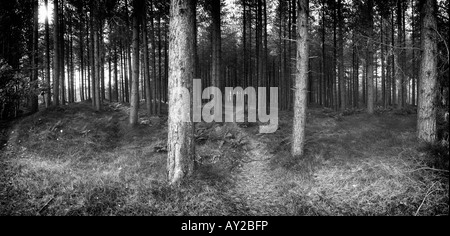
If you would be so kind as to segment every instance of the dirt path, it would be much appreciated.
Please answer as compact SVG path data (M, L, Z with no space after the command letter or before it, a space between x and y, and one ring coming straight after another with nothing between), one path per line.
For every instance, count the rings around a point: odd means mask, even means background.
M280 188L285 181L285 177L281 176L269 168L269 162L273 155L269 151L266 144L258 140L254 135L249 133L240 127L242 133L246 135L248 140L246 150L247 158L241 169L241 172L236 177L236 188L235 190L240 197L246 204L249 209L249 214L254 215L285 215L286 213L285 199L280 191Z

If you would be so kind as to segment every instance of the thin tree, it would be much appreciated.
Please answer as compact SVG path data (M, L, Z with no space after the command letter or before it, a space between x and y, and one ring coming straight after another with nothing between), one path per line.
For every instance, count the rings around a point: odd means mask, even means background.
M221 14L221 0L211 0L210 4L211 4L212 25L211 29L212 45L212 67L211 72L212 82L211 84L212 86L220 88L221 78L220 80L221 70Z
M437 13L437 0L420 0L421 8L422 30L421 41L422 57L420 71L419 97L418 110L418 135L419 139L432 143L436 141L437 137L436 119L437 111L436 105L437 101L437 51L437 21L436 17Z
M373 0L368 0L367 5L367 11L368 9L367 16L368 21L367 30L368 41L367 44L367 99L367 111L370 115L374 113L374 83L373 79L374 75L373 65L374 61L373 57L374 51L373 53L374 48L373 41L373 23L374 25L373 16Z
M60 69L60 50L59 43L60 45L59 30L59 15L58 10L59 6L59 2L58 0L54 0L54 22L53 20L54 28L54 35L53 33L54 41L54 65L53 69L54 77L53 75L54 84L53 82L54 90L54 105L59 107L60 103L59 95Z
M171 59L169 63L169 103L168 138L168 151L167 172L170 185L178 185L183 178L190 175L193 171L193 161L195 149L194 144L194 126L189 116L192 112L192 107L189 102L190 111L186 113L181 111L186 104L186 96L181 99L179 93L174 92L174 88L187 88L192 95L193 80L195 71L194 55L195 41L191 39L195 38L195 25L196 11L195 0L171 0L170 15L170 27L169 31L170 37L169 56ZM191 122L185 122L186 117Z
M147 6L146 1L144 1L143 14L143 46L144 50L143 54L144 58L144 77L146 105L147 111L150 117L151 114L152 116L152 87L150 75L150 63L149 59L148 40L147 18Z
M297 22L297 54L295 86L294 113L293 140L291 152L293 156L301 156L304 154L305 136L306 117L307 99L307 90L309 53L308 36L309 38L308 32L309 24L308 20L309 10L309 0L300 0L297 7L298 11Z
M343 7L342 0L338 0L338 6L337 10L338 14L338 24L339 28L338 33L339 34L338 41L339 46L338 61L338 73L339 81L340 103L340 110L343 111L345 110L347 105L346 96L346 88L345 84L344 67L344 33L343 35L344 27L344 21L342 13L343 9Z
M45 22L45 33L46 53L46 57L45 63L46 73L45 82L46 80L47 91L45 91L45 102L47 109L51 104L51 79L50 75L51 71L50 64L51 63L50 58L50 37L49 22L48 15L46 15ZM45 0L45 7L48 12L48 0Z
M38 55L39 43L38 41L39 35L38 31L39 27L38 17L39 7L39 2L38 0L34 0L34 5L33 26L33 42L32 47L33 45L32 54L32 76L30 81L31 83L31 87L33 90L37 89L38 75L38 59L39 53ZM35 91L32 91L30 98L31 105L30 108L30 112L34 113L38 111L38 97L35 93Z
M404 52L404 33L405 35L403 24L403 0L397 0L397 30L398 28L397 42L398 46L396 63L396 71L397 75L396 76L398 80L398 100L397 108L402 109L406 104L406 86L404 66L405 57Z

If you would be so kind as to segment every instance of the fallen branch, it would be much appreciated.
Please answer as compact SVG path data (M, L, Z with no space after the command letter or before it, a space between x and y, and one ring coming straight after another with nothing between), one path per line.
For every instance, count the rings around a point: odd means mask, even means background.
M430 191L434 186L437 182L434 182L432 186L431 186L427 192L427 193L418 209L417 210L415 214L415 216L417 216L426 199L430 194L434 192L434 190L432 191Z
M41 215L43 211L45 211L48 207L54 200L56 198L52 197L38 212L39 215Z
M438 169L428 167L425 167L421 168L407 172L410 173L423 170L427 170L440 172L444 172L448 173L449 172L448 170Z

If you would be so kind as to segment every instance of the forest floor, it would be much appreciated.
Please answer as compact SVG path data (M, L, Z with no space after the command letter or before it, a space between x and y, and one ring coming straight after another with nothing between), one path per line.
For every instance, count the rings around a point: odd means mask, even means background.
M95 112L87 102L58 108L48 109L11 123L0 122L0 215L248 215L449 215L449 192L448 145L429 146L418 142L416 138L416 115L386 110L380 110L372 116L359 112L343 114L320 108L308 109L306 154L299 159L289 155L292 114L285 112L280 113L280 129L274 134L258 134L258 124L196 124L196 172L177 189L167 187L166 168L167 117L146 119L144 110L140 115L140 124L133 129L128 126L128 107L114 103L107 103L103 112Z

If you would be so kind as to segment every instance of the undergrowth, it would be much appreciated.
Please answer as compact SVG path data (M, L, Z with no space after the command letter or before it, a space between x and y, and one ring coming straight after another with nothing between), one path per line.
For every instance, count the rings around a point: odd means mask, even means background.
M2 139L8 142L0 152L0 215L246 215L252 215L254 211L245 200L234 196L235 180L246 160L258 159L250 156L248 148L249 140L256 139L265 144L272 157L268 163L268 171L287 180L275 189L284 200L284 215L448 215L449 209L448 143L422 144L415 137L416 119L410 110L401 113L390 110L381 110L371 117L358 110L341 113L317 108L308 110L305 153L301 158L290 156L292 122L292 114L280 112L280 128L275 134L258 135L258 124L196 124L196 172L178 188L168 187L166 178L167 126L166 117L156 117L148 118L144 111L140 112L140 123L135 129L128 126L128 107L118 104L106 104L103 112L95 112L87 102L63 107L47 109L18 121L8 134L2 133ZM444 128L440 128L440 137L447 137ZM440 121L439 127L448 127L448 123Z

